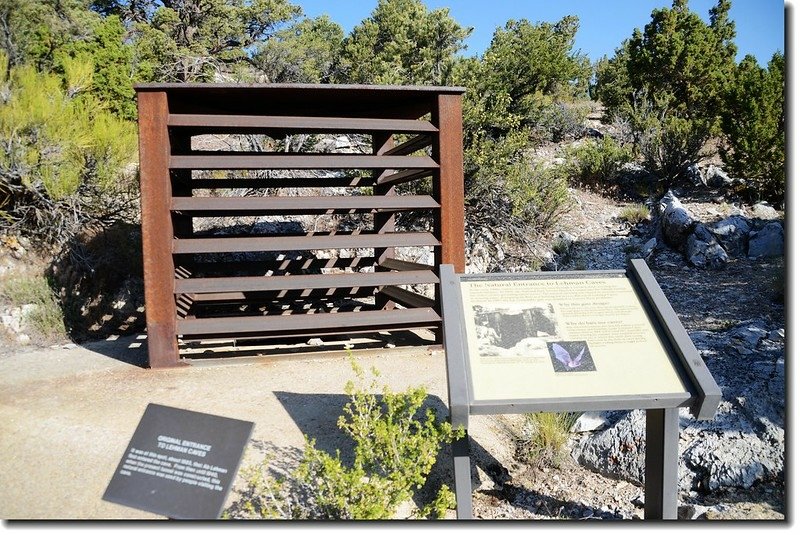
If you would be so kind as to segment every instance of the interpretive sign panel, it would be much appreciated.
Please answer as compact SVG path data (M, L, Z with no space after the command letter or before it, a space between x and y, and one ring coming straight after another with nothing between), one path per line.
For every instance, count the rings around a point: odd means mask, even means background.
M689 397L685 384L634 287L624 272L595 274L574 272L570 274L490 276L466 276L461 279L461 295L466 327L469 381L472 400L476 401L620 396Z
M452 445L458 518L472 518L472 495L469 426L470 415L509 413L644 409L646 413L645 498L645 519L677 518L679 407L687 407L696 419L713 419L722 393L643 259L630 259L627 270L512 274L456 274L452 264L440 266L444 344L447 363L450 422L467 432Z
M155 404L149 404L103 497L104 500L160 514L177 519L215 519L219 516L236 474L247 442L252 432L254 423Z

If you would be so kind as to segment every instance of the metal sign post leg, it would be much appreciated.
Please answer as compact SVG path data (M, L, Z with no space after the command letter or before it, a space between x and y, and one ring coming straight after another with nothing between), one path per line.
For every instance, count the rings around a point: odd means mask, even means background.
M652 409L646 411L646 444L645 467L645 502L644 511L645 519L677 519L678 463L679 439L679 418L678 409Z
M472 519L472 494L471 471L469 439L468 434L456 441L452 445L454 467L455 491L457 503L456 513L458 519Z

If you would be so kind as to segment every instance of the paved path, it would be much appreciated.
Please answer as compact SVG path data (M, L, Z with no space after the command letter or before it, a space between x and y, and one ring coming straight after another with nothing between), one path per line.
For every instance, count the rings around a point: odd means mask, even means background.
M134 363L143 361L145 341L133 336L83 347L64 348L0 356L0 516L4 519L133 519L160 518L149 513L103 501L101 497L148 403L155 403L256 422L242 466L259 462L268 451L289 456L298 454L303 446L303 433L316 438L319 446L332 451L342 437L335 424L346 399L342 392L346 382L355 378L345 351L324 355L297 355L287 359L266 359L163 370L144 369ZM373 365L381 371L381 381L396 390L423 384L437 409L446 413L446 371L443 352L419 347L356 352L356 361L367 370Z

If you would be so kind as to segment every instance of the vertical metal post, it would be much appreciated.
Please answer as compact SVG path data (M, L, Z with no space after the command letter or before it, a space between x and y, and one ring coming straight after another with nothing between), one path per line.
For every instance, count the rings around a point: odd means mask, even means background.
M461 95L438 95L432 115L433 124L438 127L439 133L433 137L432 156L440 167L433 177L433 196L440 205L438 217L434 217L434 233L441 243L440 247L435 250L434 261L436 266L447 264L452 265L455 273L465 273L465 238L463 154ZM440 311L442 310L441 284L436 287L434 299ZM441 343L443 339L441 328L436 334L436 342Z
M434 196L441 205L439 221L435 222L435 231L442 244L437 264L452 264L456 273L463 273L465 269L464 234L464 204L463 147L461 95L438 95L436 108L433 115L434 124L438 127L439 131L433 146L433 156L440 166L438 173L434 175Z
M138 92L139 139L143 256L145 287L145 299L149 366L153 368L175 366L179 364L177 341L177 315L174 294L174 267L172 253L173 227L170 211L172 193L169 174L170 148L167 125L168 113L167 95L164 91Z
M390 212L382 213L379 212L374 215L374 230L379 233L392 232L395 230L395 214ZM377 155L381 155L394 146L394 141L391 133L376 133L373 136L373 154ZM395 257L395 250L392 246L388 248L376 248L375 253L376 271L381 271L377 264L387 259ZM376 300L375 305L377 309L389 309L394 308L394 304L384 294L376 294ZM373 189L373 195L396 195L395 187L392 185L387 186L375 185ZM390 174L394 171L389 169L378 172L374 172L374 179L376 180L382 176Z
M677 519L678 463L679 441L679 414L678 409L651 409L646 411L646 443L645 466L645 502L644 511L645 519Z
M472 519L472 488L469 434L469 398L466 368L466 353L461 318L462 307L460 293L459 280L451 264L440 265L440 280L442 296L443 322L443 342L445 351L448 385L448 402L450 410L450 423L455 428L462 427L466 435L452 444L455 489L458 519Z

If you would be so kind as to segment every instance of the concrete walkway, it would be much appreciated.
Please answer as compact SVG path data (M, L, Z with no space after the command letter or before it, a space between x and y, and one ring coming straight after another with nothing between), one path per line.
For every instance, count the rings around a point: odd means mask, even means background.
M0 519L144 519L161 517L104 501L101 498L148 403L155 403L255 422L255 427L241 467L260 462L267 453L296 458L302 450L305 434L315 438L319 447L333 451L343 438L335 423L347 400L342 391L347 381L355 379L346 351L297 355L281 359L228 360L221 364L187 366L179 369L153 370L143 368L146 341L136 336L80 347L62 348L0 356ZM446 414L447 391L444 352L423 347L355 351L356 361L367 371L374 365L381 373L381 382L397 390L424 385L439 411ZM228 504L236 497L231 493Z

